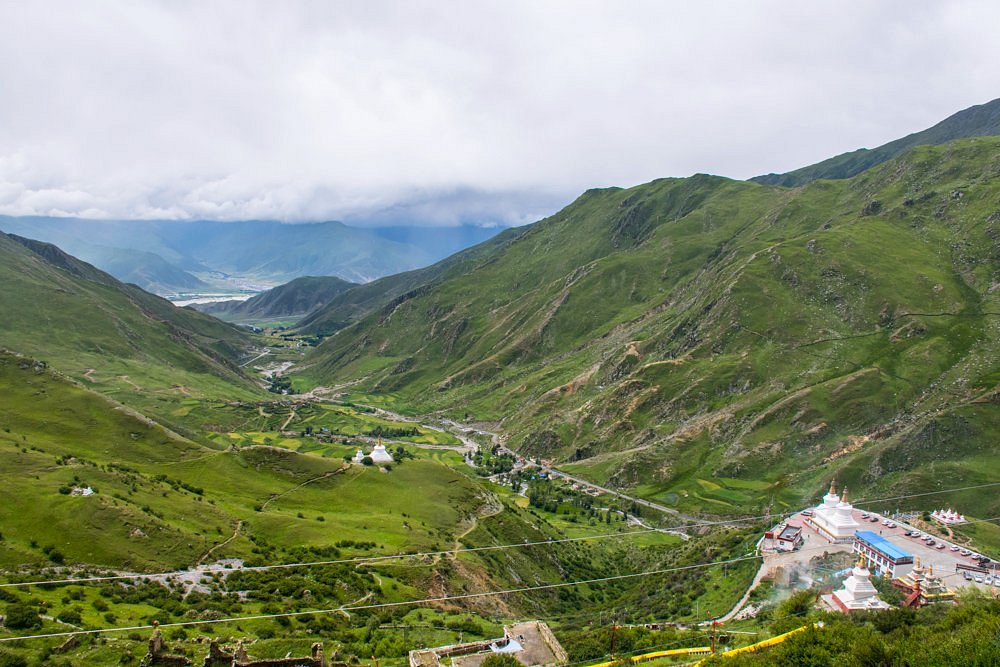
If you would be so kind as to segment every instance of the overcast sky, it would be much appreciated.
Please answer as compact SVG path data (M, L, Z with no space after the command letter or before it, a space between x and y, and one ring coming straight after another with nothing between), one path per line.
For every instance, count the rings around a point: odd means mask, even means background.
M707 172L738 178L790 170L857 147L872 147L933 124L956 111L1000 96L1000 3L992 2L582 2L517 1L485 2L158 2L3 2L0 19L0 214L101 217L320 220L523 223L552 212L589 187L630 186L661 177Z

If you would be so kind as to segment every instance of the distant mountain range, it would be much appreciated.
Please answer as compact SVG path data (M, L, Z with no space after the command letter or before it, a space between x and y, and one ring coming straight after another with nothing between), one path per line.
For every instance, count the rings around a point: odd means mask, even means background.
M333 222L287 224L271 221L216 222L194 221L91 220L71 218L0 216L0 230L51 243L123 280L162 295L206 290L224 284L237 289L238 281L279 284L304 276L335 276L352 282L366 282L376 278L422 267L494 235L500 229L483 227L419 228L392 227L364 229Z
M358 285L335 277L302 277L264 292L244 301L227 301L214 303L194 304L188 307L230 322L256 322L284 318L301 319L329 303L341 294Z

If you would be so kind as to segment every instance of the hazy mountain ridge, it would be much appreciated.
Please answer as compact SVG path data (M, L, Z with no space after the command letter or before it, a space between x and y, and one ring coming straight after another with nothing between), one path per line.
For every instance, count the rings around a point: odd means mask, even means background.
M473 227L410 229L399 227L366 229L333 222L287 224L273 221L214 222L200 221L89 220L76 218L14 217L0 216L0 229L26 237L48 241L123 280L161 294L202 290L209 286L197 274L227 274L267 282L285 283L300 276L335 276L353 282L365 282L384 276L422 267L496 233L496 229Z
M300 278L257 295L245 301L230 301L201 304L191 304L191 308L227 321L262 320L283 317L303 317L326 305L340 294L357 287L357 283L352 283L333 276L315 277L308 276Z
M768 174L755 177L749 180L764 184L793 187L800 186L818 179L827 178L835 179L848 178L893 158L918 145L942 144L957 139L981 136L991 136L1000 135L1000 98L990 102L960 111L928 129L911 134L870 150L863 148L827 159L815 164L782 174Z
M850 180L819 182L796 191L706 176L656 181L633 189L592 190L559 213L478 254L477 261L429 268L403 292L331 338L311 354L305 373L321 384L364 378L358 388L401 394L417 408L505 421L512 443L526 453L578 463L582 473L626 486L646 485L699 492L693 480L717 476L779 480L787 473L799 480L832 472L857 485L891 484L930 461L975 475L1000 430L1000 420L986 406L997 402L1000 259L1000 139L983 138L920 148Z

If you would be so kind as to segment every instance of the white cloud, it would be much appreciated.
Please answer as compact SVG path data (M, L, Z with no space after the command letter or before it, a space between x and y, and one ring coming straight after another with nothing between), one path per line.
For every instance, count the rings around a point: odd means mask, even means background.
M859 146L873 146L932 124L959 109L1000 96L1000 43L991 33L1000 22L1000 6L985 2L924 3L892 2L791 3L507 2L466 3L76 2L6 3L0 28L0 213L143 217L276 218L289 220L385 216L402 211L429 222L479 217L508 223L546 212L586 188L636 183L702 171L738 177L792 169Z

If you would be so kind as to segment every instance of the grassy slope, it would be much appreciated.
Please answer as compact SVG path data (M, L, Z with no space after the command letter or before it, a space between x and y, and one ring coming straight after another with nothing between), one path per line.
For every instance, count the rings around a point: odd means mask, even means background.
M820 182L796 191L705 176L663 180L627 190L590 191L565 210L458 264L323 343L304 372L316 383L365 378L357 390L394 394L416 410L470 411L475 418L504 419L514 444L529 453L565 460L594 458L604 478L654 496L670 495L682 504L734 512L811 495L832 474L867 488L904 484L910 489L995 478L999 472L990 457L1000 425L996 416L998 302L1000 215L1000 139L983 138L918 149L848 181ZM711 499L697 479L767 480L766 490L738 489ZM992 506L986 499L968 497L986 514Z
M479 504L478 485L435 458L419 458L397 466L389 474L357 466L341 472L343 461L265 447L221 451L188 441L26 358L5 354L0 355L0 444L7 500L0 508L0 562L4 565L45 561L41 547L54 546L70 561L122 567L174 567L192 564L210 547L231 536L238 521L245 523L237 538L212 556L250 556L254 546L247 537L280 548L329 544L346 539L376 542L385 552L428 547L449 540L452 532ZM79 497L59 493L60 486L91 485L99 491L94 497Z
M410 298L415 290L426 290L427 286L455 276L462 275L473 269L482 261L489 261L495 252L513 242L523 230L519 228L507 230L478 245L458 253L431 266L404 273L392 275L358 286L339 295L322 308L303 319L298 325L301 332L312 335L329 335L360 319L371 312L385 307L395 301Z
M956 139L980 136L994 136L1000 134L1000 99L981 105L977 105L959 112L928 129L908 135L871 150L861 149L833 157L815 164L782 174L769 174L755 177L751 180L764 184L794 187L803 185L818 179L836 179L852 177L870 168L894 158L919 145L942 144Z
M0 327L0 347L39 358L98 390L154 414L162 413L163 405L188 395L251 398L261 393L236 365L252 341L237 329L201 313L176 308L171 304L132 285L126 285L49 245L0 234L0 279L5 287L0 293L0 310L5 314Z

